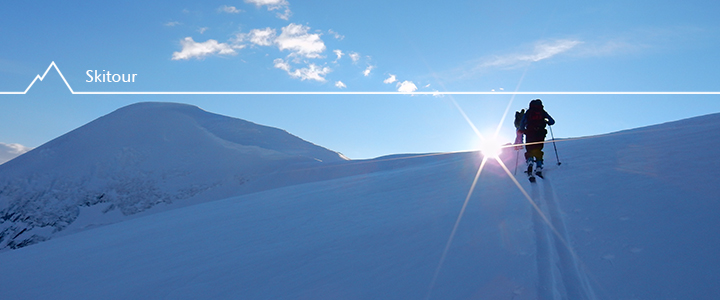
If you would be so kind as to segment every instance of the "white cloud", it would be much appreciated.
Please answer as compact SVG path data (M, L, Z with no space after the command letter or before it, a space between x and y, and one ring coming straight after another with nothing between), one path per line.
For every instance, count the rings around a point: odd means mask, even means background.
M11 144L0 143L0 165L14 158L33 149L19 144L15 143Z
M337 58L335 61L336 62L345 54L341 51L343 50L336 49L338 50L334 50L332 51L336 54Z
M335 84L335 86L341 89L348 87L343 83L344 82L339 81L338 80Z
M398 82L397 84L398 90L399 92L410 93L415 91L418 89L416 85L413 82L409 81L403 81L402 83Z
M544 42L540 43L535 46L535 50L533 54L525 58L534 61L538 61L549 58L556 55L568 51L582 42L574 40L559 40L552 43L548 43Z
M268 6L269 11L270 10L274 10L279 9L286 6L289 6L289 3L285 0L245 0L245 3L249 3L254 4L259 7L264 6Z
M209 29L210 28L206 27L202 27L197 30L200 34L205 34L203 33Z
M286 62L282 59L278 58L273 61L275 68L281 69L286 71L286 72L290 73L291 68L290 64Z
M334 38L339 40L343 40L345 36L341 35L340 34L336 32L331 29L327 31L329 32L328 33L332 35L333 35Z
M219 8L218 9L219 12L222 12L236 14L241 12L243 11L236 8L237 7L224 5Z
M390 74L390 77L389 77L383 81L385 84L389 84L397 81L396 76L397 75Z
M309 58L320 58L322 53L326 48L324 43L320 38L319 34L308 34L309 27L292 23L287 26L282 28L282 33L275 39L275 43L277 44L280 50L290 50L292 55L303 56Z
M173 53L172 60L181 60L193 58L201 59L206 56L215 54L222 55L232 55L237 54L233 48L242 48L242 46L237 46L233 47L225 43L219 43L215 40L211 39L201 43L195 42L191 37L187 37L181 41L182 51Z
M323 77L332 71L327 67L322 67L315 64L310 64L305 68L301 68L293 70L291 65L287 62L279 58L274 60L275 68L281 69L285 71L294 78L298 78L302 80L313 80L321 82L325 82L327 80Z
M352 59L353 63L357 63L358 62L360 58L360 54L355 52L353 52L349 54L350 58Z
M428 84L423 87L426 88L430 87L431 84Z
M364 76L369 76L372 70L373 68L374 70L375 66L369 65L368 66L363 72Z
M175 21L170 21L172 22L168 22L164 24L164 26L171 27L178 26L176 25L181 25L182 23Z
M331 69L327 67L321 67L314 64L310 64L307 68L296 69L296 70L289 74L295 78L299 78L304 81L305 80L315 80L320 82L324 82L327 80L323 76L329 73Z
M264 46L271 46L274 42L276 37L276 33L275 29L267 28L263 29L254 29L250 31L249 36L250 42L257 45Z
M289 18L292 14L289 8L289 3L285 0L245 0L246 3L254 4L258 7L267 6L268 11L282 10L284 12L280 13L281 12L275 13L277 17L285 20L289 20Z
M628 38L623 37L612 40L592 42L593 43L583 43L582 47L580 47L578 55L582 57L589 57L604 56L636 52L648 47L653 47L646 43L648 42L642 40L644 38Z
M281 19L285 20L289 20L289 19L292 14L292 13L289 8L285 8L284 12L282 13L276 13L276 16Z
M550 42L543 41L536 44L532 53L528 54L514 54L494 57L493 59L486 60L479 65L480 68L489 67L513 67L524 63L535 62L547 59L567 51L582 43L581 41L573 40L558 40Z

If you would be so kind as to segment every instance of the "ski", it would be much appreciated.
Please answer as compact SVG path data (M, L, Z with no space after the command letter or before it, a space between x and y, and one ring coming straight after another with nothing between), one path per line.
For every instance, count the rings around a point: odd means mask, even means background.
M526 171L524 171L528 176L528 178L531 183L535 183L536 181L536 177L541 177L539 178L544 179L544 176L542 172L542 167L534 169L533 171L533 163L529 164Z
M533 174L533 166L532 164L528 164L528 167L525 173L528 174L528 178L531 183L535 183L536 181L536 179L534 175Z

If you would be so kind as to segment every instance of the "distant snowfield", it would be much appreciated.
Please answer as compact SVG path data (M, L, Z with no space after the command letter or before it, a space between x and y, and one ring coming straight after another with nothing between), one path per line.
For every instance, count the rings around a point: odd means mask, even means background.
M0 253L0 290L3 298L18 299L440 299L714 299L720 295L720 257L720 201L720 181L717 177L720 164L714 152L720 142L720 114L584 139L557 142L562 165L556 167L551 146L546 147L547 166L546 179L531 185L518 170L518 182L540 209L540 214L497 162L489 161L479 178L442 264L440 260L482 159L476 152L422 156L399 156L286 169L254 182L267 189L248 194L152 213L113 224L87 229L15 250ZM502 158L513 172L516 152L508 149ZM91 218L103 213L91 210L84 216Z

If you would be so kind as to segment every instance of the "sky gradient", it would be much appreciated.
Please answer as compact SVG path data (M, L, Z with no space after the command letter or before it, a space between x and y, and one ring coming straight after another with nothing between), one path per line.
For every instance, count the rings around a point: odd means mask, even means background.
M359 92L546 91L640 92L719 91L720 24L715 20L720 4L697 1L674 2L608 1L602 3L458 1L449 2L369 1L340 1L247 0L243 1L129 1L121 3L45 2L0 4L0 38L6 46L0 49L0 92L22 91L54 61L74 91L172 91ZM0 95L0 143L35 147L127 104L144 101L167 101L193 104L209 111L283 129L352 158L367 158L398 153L459 151L477 148L479 140L461 112L484 134L491 136L502 119L501 140L512 141L512 120L502 115L526 107L530 99L541 98L557 123L553 128L556 137L587 136L719 112L720 95L239 95L71 95L59 75L51 71L45 80L36 83L26 95ZM88 70L114 74L137 74L135 82L89 82Z

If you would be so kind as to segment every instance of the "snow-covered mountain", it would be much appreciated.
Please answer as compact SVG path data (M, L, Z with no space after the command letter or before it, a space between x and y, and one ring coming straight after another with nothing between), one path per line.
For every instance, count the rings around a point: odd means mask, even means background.
M47 239L59 233L73 232L89 226L111 223L157 206L165 207L176 202L183 204L193 203L192 199L208 201L243 192L245 184L293 164L303 163L310 165L326 162L345 161L341 155L303 140L282 130L210 113L189 105L169 103L139 103L122 108L43 145L7 163L0 166L0 249L20 247Z
M720 113L686 120L598 136L558 141L557 148L563 165L556 166L552 147L545 148L548 162L545 178L532 185L519 170L517 183L511 179L517 153L509 148L501 157L508 171L498 162L489 161L473 186L482 158L478 153L403 155L361 161L297 164L249 182L264 188L251 193L150 214L56 238L27 247L0 253L0 291L8 299L133 299L137 298L198 299L651 299L716 299L720 293L720 257L720 200L719 162L713 150L720 146Z

